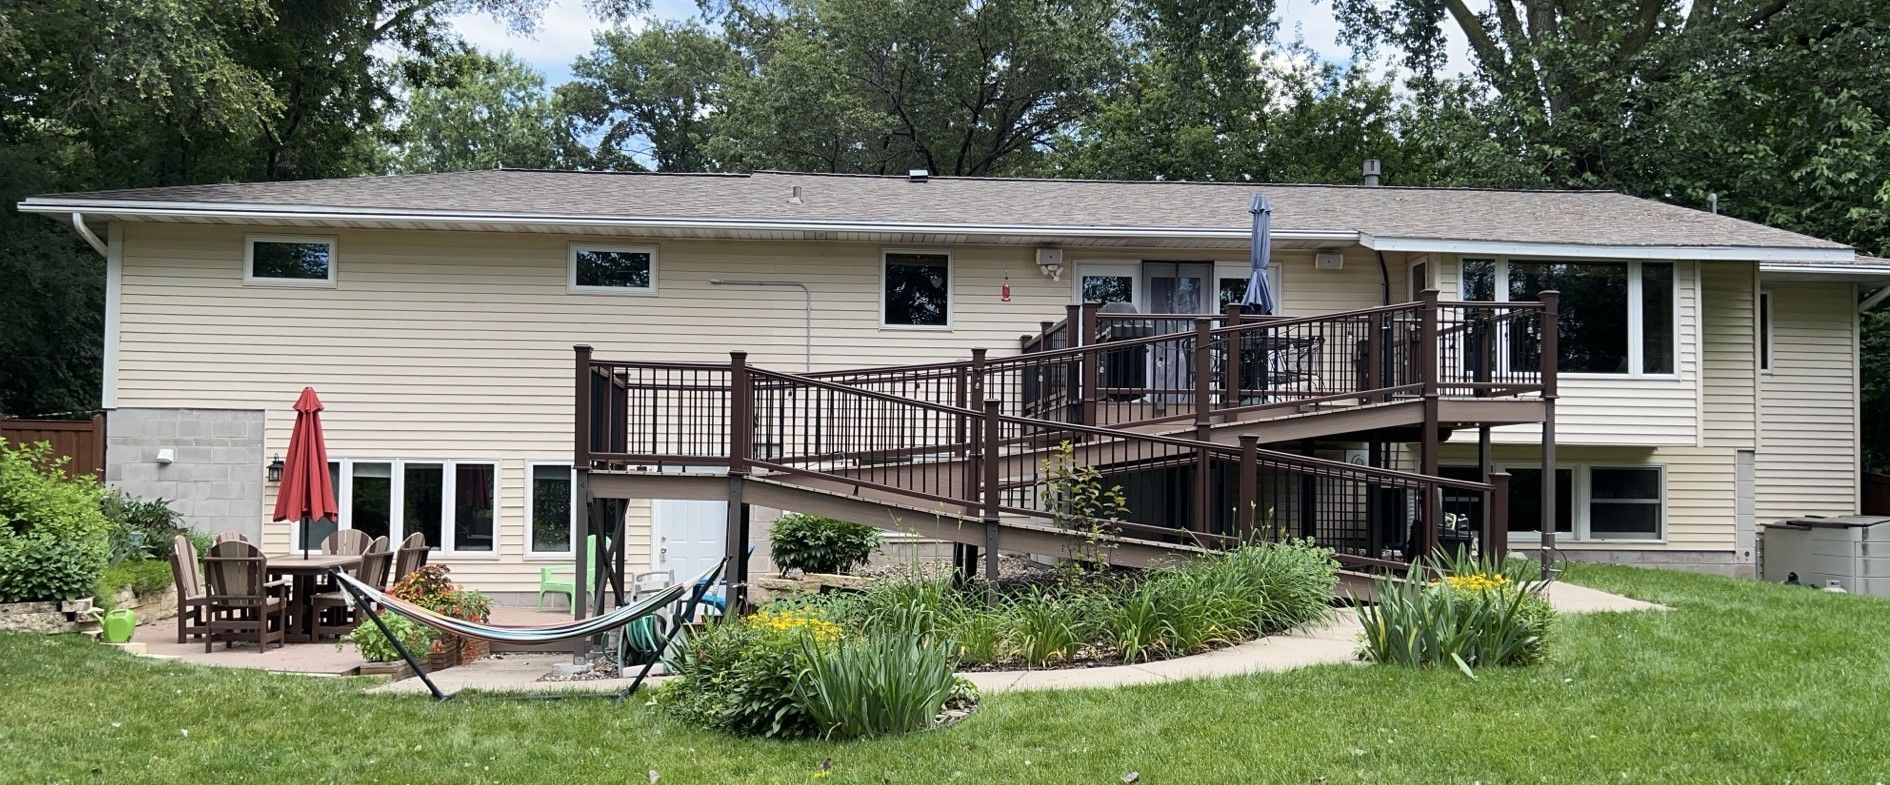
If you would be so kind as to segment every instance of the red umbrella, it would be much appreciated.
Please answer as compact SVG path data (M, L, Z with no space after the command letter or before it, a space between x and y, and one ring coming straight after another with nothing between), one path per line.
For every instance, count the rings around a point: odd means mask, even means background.
M280 521L300 518L305 533L311 521L323 518L338 518L339 511L331 481L319 414L324 408L312 387L305 387L293 408L297 413L277 497L273 520ZM306 558L306 542L303 547Z

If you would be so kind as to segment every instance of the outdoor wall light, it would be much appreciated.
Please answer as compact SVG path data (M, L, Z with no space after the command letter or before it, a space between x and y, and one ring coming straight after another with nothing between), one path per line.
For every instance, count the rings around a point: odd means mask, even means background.
M275 483L280 482L283 473L284 463L280 454L277 454L267 466L267 478L268 482Z
M1036 253L1036 263L1044 277L1052 281L1059 281L1062 273L1063 254L1061 248L1037 248Z

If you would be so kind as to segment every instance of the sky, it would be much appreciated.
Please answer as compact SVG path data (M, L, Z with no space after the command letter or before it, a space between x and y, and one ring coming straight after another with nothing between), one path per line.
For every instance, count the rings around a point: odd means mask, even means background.
M542 72L553 87L570 80L570 62L592 48L592 32L609 25L585 10L582 0L551 0L536 31L530 35L516 34L484 14L469 14L452 17L451 24L469 42L488 52L510 51ZM1276 0L1281 20L1280 38L1287 41L1299 36L1320 58L1337 64L1353 61L1353 51L1337 42L1338 27L1328 3L1316 3L1312 0ZM696 0L654 0L651 18L682 19L697 14ZM1451 70L1461 70L1467 62L1465 43L1454 27L1446 26L1451 38Z

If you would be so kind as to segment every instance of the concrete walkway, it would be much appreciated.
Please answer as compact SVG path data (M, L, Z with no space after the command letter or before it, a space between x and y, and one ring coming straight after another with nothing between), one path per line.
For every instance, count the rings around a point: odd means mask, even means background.
M1202 654L1157 662L1085 668L974 672L964 674L983 693L1028 690L1102 688L1290 670L1319 664L1358 663L1355 654L1362 629L1355 611L1343 608L1326 624L1268 637ZM567 654L512 654L442 671L433 678L443 691L451 695L465 688L493 692L615 692L629 685L628 679L569 682L538 682L555 665L570 661ZM1551 605L1563 613L1619 612L1666 610L1662 606L1568 583L1554 583L1547 592ZM422 695L428 692L420 679L412 678L371 688L368 693ZM660 683L662 677L652 677L645 686Z

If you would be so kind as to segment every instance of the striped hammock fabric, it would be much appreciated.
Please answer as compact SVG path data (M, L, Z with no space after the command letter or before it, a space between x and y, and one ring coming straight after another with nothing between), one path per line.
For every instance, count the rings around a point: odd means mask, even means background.
M378 590L341 571L334 572L334 578L348 587L356 598L364 598L420 624L450 634L494 643L537 644L552 643L592 636L626 625L653 614L700 586L705 587L722 568L719 564L695 579L670 585L639 601L591 618L541 626L510 626L475 623L443 615L416 604L399 599Z

